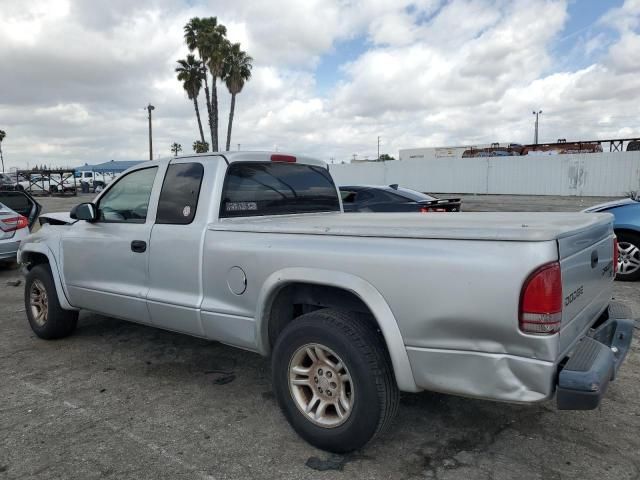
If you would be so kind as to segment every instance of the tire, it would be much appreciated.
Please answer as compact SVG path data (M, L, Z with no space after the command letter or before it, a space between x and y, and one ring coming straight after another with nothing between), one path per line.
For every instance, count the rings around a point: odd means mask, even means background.
M399 394L383 337L369 320L356 314L328 309L324 309L302 315L286 326L279 336L274 347L272 361L274 391L283 413L296 432L309 443L318 448L337 453L346 453L360 448L390 425L397 411L399 400ZM309 372L304 374L290 373L291 368L297 366L299 372L307 368ZM335 402L321 411L321 404ZM304 385L292 385L290 379L299 383L308 382ZM310 414L304 413L305 405L311 409ZM312 363L313 357L309 355L310 350L318 362ZM329 363L323 362L321 352ZM317 420L310 418L318 414Z
M102 183L98 183L100 184L95 185L93 189L94 193L100 193L104 189L104 185Z
M24 301L28 320L33 332L42 339L58 339L71 335L77 326L78 311L63 310L59 303L55 286L49 265L41 264L32 268L26 276Z
M625 281L635 281L640 279L640 235L632 232L616 232L619 250L618 261L618 271L616 276L616 280Z

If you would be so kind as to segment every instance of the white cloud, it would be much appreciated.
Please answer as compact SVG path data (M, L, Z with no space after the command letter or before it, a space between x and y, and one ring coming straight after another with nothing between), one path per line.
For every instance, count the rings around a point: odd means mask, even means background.
M197 3L174 0L109 1L25 0L5 0L0 25L0 92L0 127L9 133L2 146L9 166L43 163L71 165L114 159L146 158L146 102L154 103L154 143L157 154L169 155L169 145L177 140L187 152L198 134L192 105L174 76L175 59L185 55L182 27L190 17L216 15L228 28L230 40L240 41L255 59L253 77L237 100L232 143L251 149L277 148L341 160L356 154L375 156L377 135L382 135L383 152L396 153L399 148L426 145L486 143L492 141L530 141L532 129L531 109L542 108L541 133L543 140L640 134L640 124L631 107L640 100L640 0L629 0L606 14L599 23L617 32L615 37L598 32L581 36L581 46L591 63L573 69L558 61L552 52L569 16L567 0L417 0L339 0L207 1ZM340 47L341 41L366 37L366 50L345 65L336 65L336 86L319 88L313 72L321 57ZM229 97L223 84L218 86L221 126L218 133L222 143L225 138ZM206 132L205 107L199 103Z

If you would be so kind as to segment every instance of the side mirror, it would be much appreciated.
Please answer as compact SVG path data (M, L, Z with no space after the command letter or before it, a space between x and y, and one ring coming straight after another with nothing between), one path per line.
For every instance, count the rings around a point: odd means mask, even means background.
M83 203L73 207L70 213L71 219L80 220L84 220L89 222L93 222L97 220L97 213L95 205L92 203Z

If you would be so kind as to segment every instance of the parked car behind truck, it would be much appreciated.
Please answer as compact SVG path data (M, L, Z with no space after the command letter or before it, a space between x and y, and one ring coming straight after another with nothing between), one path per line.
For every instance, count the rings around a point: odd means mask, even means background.
M271 357L273 387L280 406L294 429L314 446L339 453L358 449L390 425L399 404L399 392L435 391L505 402L534 403L556 396L559 409L595 409L628 351L633 326L628 310L610 301L617 254L610 214L553 213L444 213L432 216L415 213L343 213L339 193L324 163L315 159L278 153L237 152L183 157L144 163L126 171L91 202L79 205L70 213L74 223L62 226L47 225L22 243L18 257L26 269L25 302L27 318L35 334L44 339L65 337L74 331L81 309L225 343Z
M25 192L10 190L0 190L0 262L14 262L21 242L27 237L31 228L34 224L41 210L41 206L29 195Z
M397 183L387 186L368 186L364 185L350 186L340 186L343 207L345 212L418 212L422 213L441 212L456 212L461 211L461 198L444 199L413 190L400 187Z
M637 196L613 201L593 206L583 211L586 212L606 212L614 215L614 230L618 240L619 249L617 279L624 281L635 281L640 279L640 203Z

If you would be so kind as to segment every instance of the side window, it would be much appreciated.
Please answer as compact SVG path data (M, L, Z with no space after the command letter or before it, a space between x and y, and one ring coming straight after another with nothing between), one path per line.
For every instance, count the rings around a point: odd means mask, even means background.
M354 203L356 195L356 191L345 190L341 190L341 194L342 202L345 203Z
M202 163L183 163L169 165L163 184L159 200L156 223L161 224L179 224L181 225L190 224L195 216L204 171Z
M363 202L361 203L373 201L374 197L374 196L370 191L366 190L362 191L357 194L357 202Z
M99 221L108 222L131 223L144 223L146 219L149 201L150 196L157 171L157 167L152 167L132 172L120 178L108 191L100 200L98 207Z
M400 196L392 193L381 190L377 190L375 193L375 201L383 203L404 203L408 201Z

